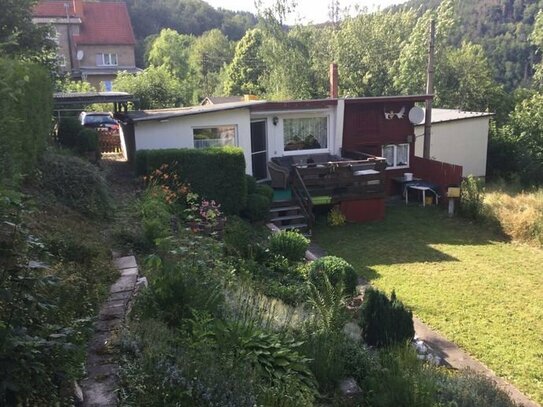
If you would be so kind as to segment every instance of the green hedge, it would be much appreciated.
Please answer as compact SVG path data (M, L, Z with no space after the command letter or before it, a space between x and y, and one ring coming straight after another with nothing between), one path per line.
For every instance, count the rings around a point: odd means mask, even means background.
M39 157L45 149L51 128L53 103L52 96L53 89L49 74L45 69L33 63L16 61L0 57L0 186L17 184L23 176L32 173Z
M222 210L228 214L237 214L246 206L247 196L247 183L245 173L245 159L241 148L225 147L224 148L184 149L142 150L136 152L136 173L140 176L146 175L158 168L163 164L170 164L177 162L176 168L182 181L190 184L193 191L207 199L214 200L221 204Z

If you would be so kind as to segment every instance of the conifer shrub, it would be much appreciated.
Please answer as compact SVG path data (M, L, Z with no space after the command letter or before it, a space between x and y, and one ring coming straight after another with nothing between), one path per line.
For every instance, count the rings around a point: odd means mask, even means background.
M311 263L308 274L308 280L314 284L318 289L322 289L324 285L324 276L327 276L332 286L336 287L340 284L343 284L345 294L351 295L356 292L357 281L358 277L353 267L343 259L335 256L325 256Z
M46 153L41 161L39 169L40 170L39 183L44 190L52 193L64 204L88 216L101 217L108 217L111 211L112 205L111 199L105 178L97 167L77 157L54 153Z
M306 251L309 246L309 240L304 236L298 232L292 231L281 231L270 236L270 241L269 248L272 255L279 255L284 257L291 261L299 261L303 259Z
M262 195L269 199L270 203L273 201L273 196L274 192L272 188L268 185L262 184L258 185L257 185L255 189L255 193Z
M363 339L368 345L380 347L403 343L411 340L414 336L414 328L412 314L396 297L394 290L390 299L383 293L373 288L368 288L365 293L364 300L361 310L361 325L363 333Z

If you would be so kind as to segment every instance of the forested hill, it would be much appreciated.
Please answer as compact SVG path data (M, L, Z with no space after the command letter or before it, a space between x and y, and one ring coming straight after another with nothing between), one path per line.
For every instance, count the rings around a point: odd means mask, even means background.
M536 59L540 58L535 52L535 48L530 45L529 37L533 29L535 17L543 5L543 1L539 0L458 0L456 4L456 15L458 19L457 32L451 39L451 44L460 46L464 39L482 45L489 60L495 72L497 80L511 90L525 84L533 76L532 67ZM434 9L440 4L442 0L410 0L405 3L391 8L393 10L418 9L421 14L429 9Z
M157 34L164 28L171 28L182 34L192 34L198 36L209 30L218 28L231 40L240 40L247 30L255 25L257 21L256 17L248 12L237 12L221 9L215 9L203 0L124 0L128 7L136 37L140 41L151 35Z

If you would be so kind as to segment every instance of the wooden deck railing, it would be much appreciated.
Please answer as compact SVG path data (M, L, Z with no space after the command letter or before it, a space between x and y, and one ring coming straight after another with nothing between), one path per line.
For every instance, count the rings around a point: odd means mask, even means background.
M295 166L294 171L295 180L292 184L292 189L293 195L296 200L300 206L305 217L308 227L311 228L314 222L313 205L311 196L305 185L305 184L298 169Z

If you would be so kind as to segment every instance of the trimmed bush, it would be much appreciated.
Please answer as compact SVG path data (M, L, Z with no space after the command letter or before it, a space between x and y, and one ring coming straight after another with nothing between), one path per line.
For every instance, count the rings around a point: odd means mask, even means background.
M271 235L269 248L271 253L275 255L280 255L291 261L299 261L303 259L306 251L309 246L309 240L300 233L293 231L282 231Z
M269 214L271 203L269 199L261 194L254 193L249 195L248 194L246 207L243 211L243 215L252 222L262 221L266 220Z
M85 128L81 125L80 121L75 118L68 117L60 120L58 124L57 138L60 145L67 148L75 149L78 144L78 136Z
M83 128L77 135L76 146L75 144L75 149L78 153L83 154L89 152L98 151L98 134L95 130L87 128Z
M249 194L256 193L257 183L256 178L252 176L248 175L246 175L247 189L247 193Z
M365 291L364 301L361 310L361 325L365 342L371 346L388 346L403 343L412 340L415 335L412 314L396 297L394 290L390 300L385 294L375 289L369 288Z
M163 164L167 164L172 168L176 168L181 181L190 184L192 190L208 200L214 200L221 204L221 209L228 214L238 214L246 206L247 198L247 182L245 172L245 159L241 148L225 147L224 148L184 149L142 150L136 152L136 172L138 176L148 175Z
M312 262L308 274L308 278L320 291L324 285L324 275L326 275L333 286L338 286L338 284L343 284L345 293L351 295L356 292L357 280L357 275L353 267L343 259L335 256L326 256Z
M33 172L40 157L45 149L51 129L53 100L52 99L52 85L49 72L39 65L28 62L16 61L5 58L0 58L0 110L0 186L18 184L24 176Z
M44 155L40 165L40 184L46 190L51 192L64 204L86 215L106 217L109 216L111 208L111 200L106 182L104 178L97 168L91 164L73 156L48 153Z
M274 192L272 188L268 185L262 184L256 186L256 188L255 193L259 194L268 198L270 202L270 204L273 200L273 196Z

